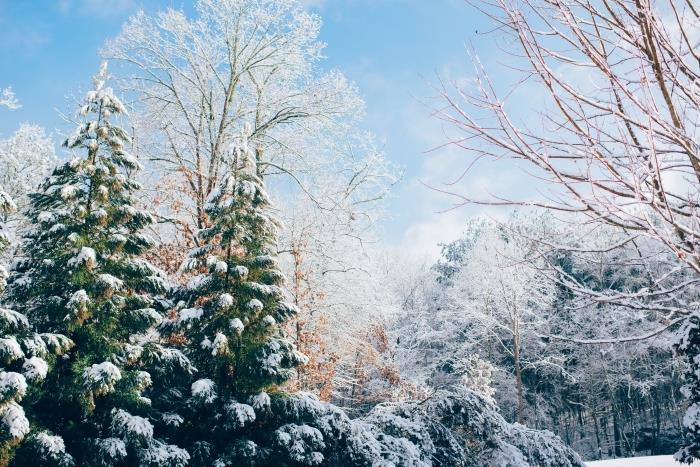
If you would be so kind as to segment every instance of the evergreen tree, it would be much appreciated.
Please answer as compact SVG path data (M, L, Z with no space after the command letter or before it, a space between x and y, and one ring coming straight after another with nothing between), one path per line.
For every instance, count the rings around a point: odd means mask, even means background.
M689 405L683 420L683 424L686 430L684 447L675 454L675 458L680 462L691 463L696 459L700 458L700 375L698 371L698 360L696 356L700 354L700 315L694 311L677 333L677 341L674 346L674 350L684 361L684 368L685 384L682 388L682 393L689 399Z
M143 369L150 360L172 360L173 353L154 344L138 345L146 340L143 334L162 320L153 296L166 292L168 286L163 274L140 257L154 243L141 231L153 221L150 214L136 207L135 192L140 186L127 175L140 167L138 161L124 149L129 140L125 131L111 122L111 117L126 112L121 102L105 84L107 77L106 62L94 79L94 89L88 92L80 112L82 122L64 144L69 149L86 151L84 158L75 158L54 170L37 192L30 195L30 204L26 214L33 226L23 240L23 258L15 262L8 284L8 301L28 318L28 326L39 333L55 333L67 336L75 345L69 354L54 361L42 389L28 394L26 407L31 431L29 438L18 451L12 465L78 465L101 466L152 465L185 465L189 457L185 451L154 439L153 427L148 418L151 402L142 394L151 383L151 375Z
M247 127L230 150L229 169L210 197L206 211L211 225L199 233L200 246L192 252L185 269L197 272L179 295L182 300L177 316L163 324L164 332L186 343L187 355L199 371L198 378L178 401L179 409L184 411L186 424L177 435L183 444L190 447L196 465L211 465L216 458L226 466L245 459L264 458L264 451L257 448L250 425L270 407L270 397L267 392L274 392L276 386L286 381L305 358L284 333L282 324L296 312L296 306L285 301L284 279L275 257L279 224L271 213L270 201L247 140L249 132Z
M4 308L0 301L0 418L2 422L0 426L0 465L7 466L14 455L15 449L30 431L30 424L20 403L22 399L38 390L46 377L49 365L54 363L56 356L62 355L72 347L73 343L63 335L48 333L39 334L32 332L26 316L8 308ZM16 209L11 197L0 188L0 216L6 216ZM2 222L0 222L0 255L10 242ZM0 294L6 289L7 271L0 264Z

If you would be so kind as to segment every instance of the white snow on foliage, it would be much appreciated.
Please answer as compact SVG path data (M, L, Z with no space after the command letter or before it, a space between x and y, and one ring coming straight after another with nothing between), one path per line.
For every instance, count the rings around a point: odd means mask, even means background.
M226 293L224 293L219 297L218 304L219 308L226 308L232 306L234 302L233 298L230 294Z
M153 437L153 426L148 420L142 417L133 415L121 409L113 410L112 430L114 434L128 440L145 441L150 441Z
M191 389L192 397L196 399L200 402L208 403L212 403L217 397L216 389L215 384L212 380L208 379L200 379L191 384Z
M183 417L178 414L174 413L165 413L161 415L161 420L165 426L175 427L179 427L184 421Z
M0 325L6 329L11 330L20 330L27 329L29 325L28 321L25 315L10 309L0 308Z
M109 290L116 291L121 289L124 285L123 281L109 274L99 274L96 279L97 283L98 283Z
M228 270L228 266L226 262L222 261L218 261L215 266L214 268L214 272L218 274L225 274Z
M187 451L174 445L168 445L156 440L147 448L139 451L139 456L141 461L140 465L149 466L186 467L189 463L190 457Z
M212 344L212 356L221 355L228 353L228 338L222 333L217 333Z
M275 323L275 319L270 315L266 315L263 319L263 323L268 326L273 326Z
M35 442L38 448L41 452L54 455L66 452L65 451L65 444L63 439L59 436L50 435L48 432L42 431L36 435Z
M0 338L0 356L7 362L11 362L19 359L24 358L25 355L15 337L12 336L7 338Z
M315 450L325 448L322 433L316 428L306 425L299 425L289 424L281 427L275 433L275 443L283 447L287 453L288 452L291 459L303 465L320 465L324 460L323 454Z
M271 400L269 396L266 392L261 392L253 397L252 395L250 402L252 406L255 410L260 411L268 410L271 404Z
M89 247L82 247L76 256L72 258L68 261L68 266L72 267L79 266L84 266L89 269L94 268L97 263L96 254L95 250Z
M253 299L248 302L247 306L252 310L257 312L263 309L263 304L260 300L256 299Z
M242 321L238 318L235 318L230 321L230 325L236 334L241 335L245 328L245 327Z
M114 386L122 377L120 370L115 365L106 361L99 364L94 364L89 368L85 368L83 375L83 383L85 387L91 390L97 395L104 395L114 391Z
M40 357L34 356L25 361L22 368L25 377L31 381L41 381L45 379L47 375L48 371L48 363Z
M30 430L29 422L25 415L23 408L13 400L0 406L0 415L4 428L11 438L16 439L22 439Z
M180 310L178 319L176 324L183 324L191 320L196 320L201 318L203 314L203 308L190 308L188 309Z
M231 401L225 406L225 410L228 426L233 429L239 429L243 428L251 422L255 421L256 417L254 409L250 405L238 403L234 401Z
M99 439L95 441L96 447L108 458L117 461L121 460L127 457L126 445L123 440L116 438L105 438L103 439Z
M26 394L27 386L26 380L24 376L15 372L2 372L0 375L0 396L3 402L9 400L21 400L24 396Z
M91 302L85 290L82 289L77 291L72 295L67 304L68 309L74 312L80 312L86 309L87 305Z

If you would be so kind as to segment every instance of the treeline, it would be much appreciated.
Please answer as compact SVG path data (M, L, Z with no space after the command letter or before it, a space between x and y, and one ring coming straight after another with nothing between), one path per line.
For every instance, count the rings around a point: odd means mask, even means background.
M686 404L681 393L683 366L671 351L672 332L653 333L671 322L662 311L629 308L582 296L576 287L631 295L650 285L647 269L661 271L674 261L645 242L628 242L622 247L611 250L606 246L624 243L625 237L607 228L597 228L580 235L546 215L514 215L504 224L479 219L468 224L463 237L443 247L441 259L405 288L404 313L390 332L395 344L395 360L403 375L420 387L434 389L458 386L473 387L494 398L507 419L554 431L587 459L676 453L682 442L682 419ZM570 238L583 239L567 251L545 246L571 244ZM682 290L681 294L694 294L694 290Z

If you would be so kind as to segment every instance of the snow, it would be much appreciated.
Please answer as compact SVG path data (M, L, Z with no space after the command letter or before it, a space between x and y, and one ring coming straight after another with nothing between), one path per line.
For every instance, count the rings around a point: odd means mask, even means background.
M247 306L252 310L257 312L263 309L263 305L261 301L257 299L253 299L248 302Z
M125 458L127 455L126 447L125 443L121 440L117 438L107 438L103 439L99 439L95 442L99 450L105 453L108 458L117 460Z
M640 457L621 459L612 459L600 461L591 461L586 463L586 466L591 467L680 467L688 464L681 464L675 461L672 456L650 456L646 457ZM700 467L700 462L693 462L692 467Z
M275 319L270 315L266 315L263 319L263 323L267 325L268 326L273 326L275 323Z
M78 254L73 258L68 261L68 266L80 266L85 265L89 269L95 267L97 263L95 250L89 247L82 247Z
M83 375L84 385L93 391L98 395L104 395L114 391L114 386L122 377L120 370L115 365L106 361L99 364L94 364L89 368L85 368Z
M124 285L123 281L109 274L100 274L96 279L98 283L110 290L116 291L121 289Z
M242 321L238 318L235 318L230 321L230 325L232 329L237 333L235 334L241 335L245 327Z
M74 342L67 337L60 334L48 333L43 333L38 336L43 340L45 346L52 352L61 355L68 351L74 346ZM31 344L28 343L28 340L24 340L23 343L29 350ZM32 347L33 350L36 347Z
M144 371L138 371L136 375L136 387L141 391L152 385L152 381L151 376L148 372Z
M212 344L213 349L211 354L214 356L218 355L222 355L228 353L228 338L222 333L217 333L214 340Z
M65 453L65 444L63 439L59 436L55 436L51 435L46 432L41 432L36 435L36 442L42 451L51 454Z
M271 404L271 400L269 396L266 392L261 392L256 395L252 397L250 402L252 407L256 410L261 411L269 409Z
M133 415L121 409L113 411L112 431L117 435L120 435L127 438L134 437L137 439L147 441L153 439L153 426L148 420L142 417Z
M78 190L79 189L75 186L71 185L67 185L62 187L60 191L60 195L63 200L68 200L74 197Z
M254 409L250 405L238 403L234 401L227 404L225 408L228 421L227 425L233 429L240 429L254 421L255 421L256 417Z
M228 293L223 293L219 298L218 302L218 306L220 309L227 308L233 305L234 301L232 296Z
M191 385L191 389L192 397L200 401L208 404L213 402L217 397L215 386L215 384L212 380L204 378L196 381Z
M6 401L10 399L15 400L21 400L26 393L27 388L27 384L24 376L18 373L12 372L2 372L0 375L0 397L2 397L2 401Z
M67 308L75 313L77 313L85 311L87 306L90 302L89 296L85 290L82 289L77 291L72 295L67 304Z
M21 439L30 432L29 422L25 415L23 408L16 402L12 401L0 407L0 414L2 418L2 421L11 437L14 439Z
M240 265L233 268L233 270L234 276L242 280L246 279L249 273L249 269L244 266Z
M174 413L165 413L161 415L161 420L165 426L175 427L176 428L180 426L184 421L183 417L178 414Z
M199 308L191 308L180 311L178 321L177 319L177 324L180 325L187 322L187 321L200 319L203 314L203 309Z
M28 329L29 325L28 321L26 316L13 310L0 307L0 322L2 326L8 328L12 330L19 330Z
M0 338L0 355L4 358L6 362L11 362L19 359L24 358L24 353L21 348L15 337L11 336L7 338Z
M222 261L218 261L215 266L214 269L215 273L220 274L225 274L228 270L228 266L226 262Z
M48 371L48 365L46 361L36 356L33 356L25 361L22 368L26 378L32 381L41 381L45 379L47 375Z
M190 457L187 451L174 445L169 445L156 441L147 448L140 451L139 456L141 459L141 465L155 466L184 467L189 464Z

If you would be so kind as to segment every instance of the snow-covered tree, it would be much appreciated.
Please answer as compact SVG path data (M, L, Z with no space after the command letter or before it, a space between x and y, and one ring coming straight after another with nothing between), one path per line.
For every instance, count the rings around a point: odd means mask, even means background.
M485 5L484 12L497 26L493 29L513 46L509 68L523 73L513 77L513 86L505 85L501 69L497 80L493 80L487 63L475 59L476 76L460 89L442 89L445 100L438 113L455 131L450 140L474 160L511 164L526 170L538 184L548 187L514 196L501 193L479 199L470 193L455 193L460 203L534 206L573 215L580 228L571 238L602 224L620 229L632 241L650 241L666 249L666 257L676 262L656 271L649 271L650 285L632 295L614 290L592 290L577 284L571 289L591 300L618 304L634 312L640 309L665 310L666 320L658 329L674 327L679 317L687 317L690 327L697 319L698 300L679 294L679 284L690 290L700 284L700 231L697 227L700 192L700 152L697 140L700 97L695 89L700 73L695 41L700 14L695 6L682 0L656 1L611 0L606 2L531 0L513 2L499 0ZM692 463L700 453L700 436L693 407L698 396L694 393L689 404L687 449L678 453L681 460ZM684 355L688 365L689 391L698 391L693 374L700 371L700 358L682 333L676 349ZM577 249L567 241L556 247Z
M285 227L281 237L281 248L285 255L282 265L290 280L288 286L294 303L300 311L290 322L289 333L295 340L299 349L309 357L309 362L298 369L298 377L293 380L291 388L315 393L325 400L345 406L365 406L363 383L367 382L378 383L368 372L378 373L390 371L381 361L381 349L387 349L381 343L384 325L396 307L386 292L386 278L392 274L384 265L384 253L374 245L376 237L371 226L361 220L353 221L351 209L326 211L315 209L303 196L291 202L287 201L281 209ZM339 197L338 204L344 203L343 197Z
M227 171L212 194L206 210L211 226L201 231L199 237L202 246L194 250L184 267L197 273L179 294L183 302L175 317L164 322L161 327L173 340L178 339L186 343L186 353L198 371L197 380L192 383L181 406L184 423L175 435L190 450L197 462L207 466L213 462L233 462L233 458L251 462L258 456L249 426L268 409L269 397L266 393L292 376L294 368L306 359L297 351L292 340L284 335L283 323L297 312L296 305L285 301L284 277L278 266L276 255L278 222L273 215L263 181L258 172L254 153L247 143L250 130L247 126L230 150Z
M67 336L75 345L68 355L51 363L43 389L34 393L26 406L31 434L19 450L13 465L114 465L185 465L189 455L181 449L163 444L154 437L153 427L147 417L151 403L143 394L152 382L150 374L144 370L144 360L165 354L159 347L137 345L145 339L137 337L162 320L162 316L156 309L155 295L164 293L169 288L161 272L139 257L153 242L141 231L152 222L151 214L135 207L138 185L128 175L139 168L139 162L124 149L130 138L112 120L125 112L122 103L105 84L108 74L104 62L79 112L83 121L64 143L67 148L85 153L56 168L36 193L32 192L26 214L33 225L23 238L22 256L16 259L8 284L8 302L28 318L28 327L39 333L57 333ZM33 373L46 368L38 362Z
M653 332L666 322L665 311L643 308L635 310L577 295L568 286L585 286L592 290L635 294L649 285L648 267L655 274L674 262L650 243L627 241L625 248L607 249L608 244L624 244L627 237L613 229L598 228L582 238L575 250L537 252L539 242L557 242L562 238L575 239L577 228L544 216L517 216L501 225L479 219L469 222L462 237L443 247L443 255L430 273L408 277L399 295L403 308L390 332L395 343L396 362L404 379L426 389L466 387L486 394L493 390L493 397L507 420L517 420L519 403L529 426L551 429L586 458L600 458L640 454L670 454L680 446L680 404L679 362L671 357L669 336ZM506 304L517 297L516 283L527 290L519 318L522 398L514 381L516 372L510 309ZM516 260L529 252L536 257L527 264L541 269L517 270L526 264ZM696 293L691 287L677 298L691 300ZM648 341L617 336L650 335ZM559 273L552 272L546 263L558 264ZM483 363L493 368L490 379ZM509 239L521 247L503 245ZM517 282L517 275L529 280Z
M468 332L481 334L474 342L481 342L482 347L488 348L487 342L491 340L512 359L517 398L517 420L522 424L524 420L524 394L522 373L524 365L537 365L536 361L528 361L523 358L523 349L528 335L536 332L538 322L542 322L554 299L554 283L537 270L543 265L539 253L521 233L493 226L483 232L468 253L462 271L455 276L453 286L447 289L446 297L450 302L443 306L454 306L456 313L465 313L465 322L472 323ZM517 224L511 221L511 228Z
M319 39L321 19L307 12L299 0L197 0L192 17L181 11L169 9L156 15L138 13L127 22L119 36L106 45L104 55L118 64L125 88L135 93L138 142L161 176L162 190L155 195L166 217L176 220L185 236L207 226L206 205L208 197L225 171L226 150L239 129L248 123L252 128L250 143L262 175L276 175L275 188L267 178L268 189L286 199L303 193L318 210L347 210L351 205L357 222L366 220L364 204L382 198L396 178L396 170L390 168L370 137L358 130L357 122L364 106L354 86L338 71L325 72L321 67L323 43Z
M0 139L0 184L15 200L20 211L26 206L28 193L35 191L39 185L54 167L57 161L52 140L39 125L23 123L10 138Z
M49 332L40 334L33 332L26 316L15 311L4 307L0 300L0 391L0 414L2 414L0 429L0 465L6 466L13 457L17 446L22 442L32 428L20 403L27 396L31 397L39 390L47 375L49 362L54 363L56 357L61 356L73 346L73 342L65 336ZM6 215L14 211L16 207L11 197L0 188L0 214ZM0 222L0 255L9 242L3 224ZM0 297L6 286L7 272L0 264Z

